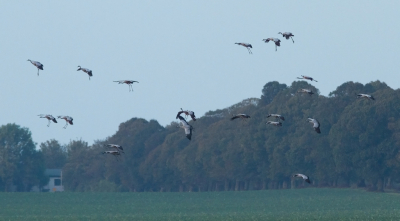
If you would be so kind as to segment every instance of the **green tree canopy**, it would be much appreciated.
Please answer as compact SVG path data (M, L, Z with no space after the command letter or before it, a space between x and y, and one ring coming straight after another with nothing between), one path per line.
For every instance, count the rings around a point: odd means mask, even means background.
M43 155L45 161L45 165L47 169L58 169L62 168L65 164L67 159L67 152L65 149L65 147L60 144L57 140L52 139L40 144L40 148Z
M3 191L13 191L15 186L15 191L28 191L35 185L41 186L45 185L48 180L44 174L45 167L44 164L44 159L42 154L36 150L35 144L32 140L31 133L27 128L23 128L15 124L8 124L0 127L0 186Z

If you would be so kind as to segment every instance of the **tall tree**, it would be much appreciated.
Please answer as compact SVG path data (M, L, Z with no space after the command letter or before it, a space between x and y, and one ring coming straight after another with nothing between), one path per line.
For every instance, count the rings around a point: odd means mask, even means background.
M87 142L80 140L73 140L66 146L67 154L67 163L63 166L64 184L67 190L76 191L85 191L90 190L90 187L92 179L88 174L91 162L89 159L92 159L90 153L90 148Z
M34 143L32 140L31 133L27 128L23 128L15 124L8 124L0 127L0 185L4 191L12 191L14 186L17 191L29 191L33 185L43 186L46 183L47 179L44 174L45 167L43 157L41 153L37 151Z
M44 159L46 168L51 169L58 169L62 168L65 164L67 159L67 153L65 147L60 144L57 140L52 139L40 144L40 148L42 152Z
M261 103L261 104L266 105L272 102L275 96L280 92L288 88L286 84L280 84L279 82L275 81L272 82L267 82L269 83L265 84L262 90Z

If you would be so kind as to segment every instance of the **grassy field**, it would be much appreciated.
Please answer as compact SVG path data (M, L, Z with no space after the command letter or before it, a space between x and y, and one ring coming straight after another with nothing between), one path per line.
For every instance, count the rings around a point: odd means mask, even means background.
M0 220L315 220L400 220L400 194L366 192L361 190L345 189L299 189L295 190L280 190L229 192L175 193L0 193Z

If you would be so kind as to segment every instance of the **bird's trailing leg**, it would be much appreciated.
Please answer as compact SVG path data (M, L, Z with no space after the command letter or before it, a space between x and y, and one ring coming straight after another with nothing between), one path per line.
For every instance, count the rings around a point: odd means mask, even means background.
M294 42L294 41L292 37L291 37L293 44Z
M51 120L48 120L48 124L47 126L48 128L51 122Z
M39 67L38 70L37 74L39 77Z
M277 50L277 46L275 44L276 52Z
M68 123L66 123L66 125L62 128L66 129L68 125Z
M249 54L252 54L252 51L248 48L247 47Z

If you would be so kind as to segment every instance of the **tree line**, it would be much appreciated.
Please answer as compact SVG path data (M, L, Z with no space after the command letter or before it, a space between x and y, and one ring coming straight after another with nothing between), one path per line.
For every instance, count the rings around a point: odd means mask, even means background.
M73 140L63 146L56 140L45 141L38 150L31 138L29 130L14 124L10 124L0 127L0 190L8 191L11 184L16 185L18 191L27 191L34 185L45 185L48 179L43 175L44 168L63 168L63 183L67 191L231 191L312 187L360 187L375 191L382 191L387 188L397 188L400 178L400 91L392 89L382 82L377 81L366 84L347 82L341 85L327 96L320 95L318 89L304 81L295 81L290 86L274 81L264 85L261 98L250 98L224 109L207 112L195 122L189 122L195 127L191 142L186 138L182 129L176 127L178 122L173 122L165 127L161 126L157 121L134 118L120 124L118 131L113 135L102 140L96 140L92 146L82 140ZM125 153L118 160L113 156L101 154L109 143L123 145ZM266 125L268 113L276 113L285 116L282 127ZM305 173L313 180L311 185L306 184L301 180L295 180L290 176L296 173ZM318 119L321 125L321 134L314 133L312 126L307 121L308 117ZM230 121L231 115L241 113L249 114L251 119ZM357 99L357 93L373 94L376 101ZM316 93L312 96L296 93L301 88L311 89Z

